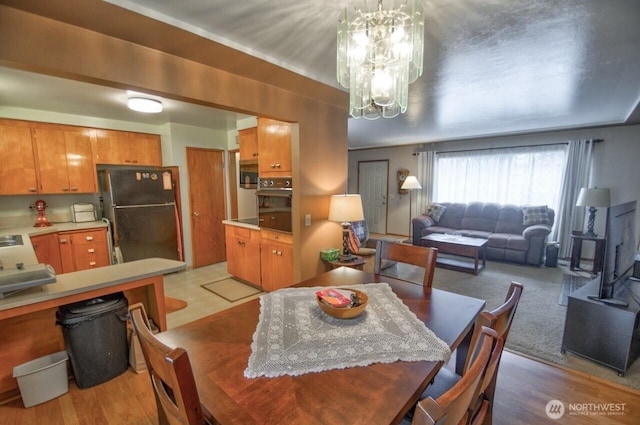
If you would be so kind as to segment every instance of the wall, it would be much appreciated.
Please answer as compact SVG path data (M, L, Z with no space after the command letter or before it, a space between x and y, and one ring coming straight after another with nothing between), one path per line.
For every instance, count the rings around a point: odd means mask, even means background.
M603 139L604 143L595 144L590 187L611 188L611 204L617 204L634 200L640 201L640 168L637 164L640 153L640 126L601 127L588 129L548 132L533 134L418 144L391 148L349 151L349 191L355 193L357 189L357 161L389 159L390 163L389 171L390 175L390 198L395 189L391 182L398 168L407 168L413 173L417 168L417 158L410 154L418 150L429 150L442 151L557 143L583 139ZM406 234L408 227L408 200L396 200L390 199L388 233ZM604 211L599 211L596 216L595 232L600 234L604 233ZM640 214L637 215L636 240L640 242ZM397 214L391 211L396 210Z
M387 234L402 235L408 236L409 228L409 194L398 194L397 171L402 168L408 169L411 175L417 175L418 157L411 154L416 151L416 146L402 146L390 148L372 149L349 151L348 158L349 173L348 182L348 193L358 193L358 162L365 161L389 160L387 204ZM414 198L413 203L412 216L417 216L419 211Z
M8 2L21 10L0 4L0 61L5 66L123 89L132 89L183 101L296 123L292 144L294 162L297 166L292 175L297 188L293 202L295 251L294 256L294 281L310 278L325 269L317 253L326 247L340 246L341 232L339 224L327 222L329 194L344 192L347 182L347 116L348 94L187 32L136 14L99 0L74 1L72 8L66 0L50 0L46 2L32 1ZM312 225L304 226L304 216L313 213ZM116 26L103 24L116 21L121 23ZM172 155L178 154L172 146Z
M183 227L183 238L185 261L189 268L192 264L192 252L191 223L190 221L192 216L189 212L189 185L186 161L186 147L196 147L212 149L226 150L228 142L227 137L227 131L221 130L214 130L172 123L165 126L167 134L163 134L163 147L167 148L171 158L171 163L163 159L163 165L170 166L178 166L180 170L180 180Z

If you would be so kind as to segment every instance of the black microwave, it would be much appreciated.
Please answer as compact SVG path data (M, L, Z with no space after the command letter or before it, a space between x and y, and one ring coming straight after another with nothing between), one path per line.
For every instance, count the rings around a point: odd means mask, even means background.
M243 164L241 162L239 173L239 187L247 189L256 189L258 185L258 168L257 163Z

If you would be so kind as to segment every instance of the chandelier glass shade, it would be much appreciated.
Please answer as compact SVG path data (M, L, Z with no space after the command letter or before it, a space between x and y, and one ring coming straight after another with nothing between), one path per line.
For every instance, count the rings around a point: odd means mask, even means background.
M406 111L408 100L408 85L422 75L423 66L424 15L421 0L409 0L412 4L411 10L407 12L407 6L404 2L398 9L382 10L382 0L378 0L377 10L370 12L356 8L352 16L346 7L338 23L337 38L337 79L342 86L350 89L350 113L354 118L377 119L381 117L391 118Z

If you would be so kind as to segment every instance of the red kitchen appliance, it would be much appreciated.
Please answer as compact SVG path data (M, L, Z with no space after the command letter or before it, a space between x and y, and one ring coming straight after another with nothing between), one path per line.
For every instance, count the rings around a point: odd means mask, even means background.
M47 205L44 200L37 200L34 205L37 212L37 218L34 227L43 227L50 226L53 224L45 217L45 212Z

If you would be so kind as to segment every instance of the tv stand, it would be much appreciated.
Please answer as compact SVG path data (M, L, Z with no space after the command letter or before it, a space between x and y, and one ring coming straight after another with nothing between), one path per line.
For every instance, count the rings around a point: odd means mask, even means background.
M617 371L619 376L623 376L628 368L640 354L640 326L635 325L640 322L640 305L634 300L629 291L640 292L640 282L629 280L625 281L626 289L616 284L617 290L614 294L615 298L607 299L598 299L599 287L599 279L594 279L568 296L567 310L563 338L561 348L562 353L568 351L612 368ZM625 303L612 305L606 303L610 301Z
M601 302L609 305L623 307L628 307L629 303L623 300L622 300L615 298L601 298L596 295L592 295L594 296L588 296L589 299Z

